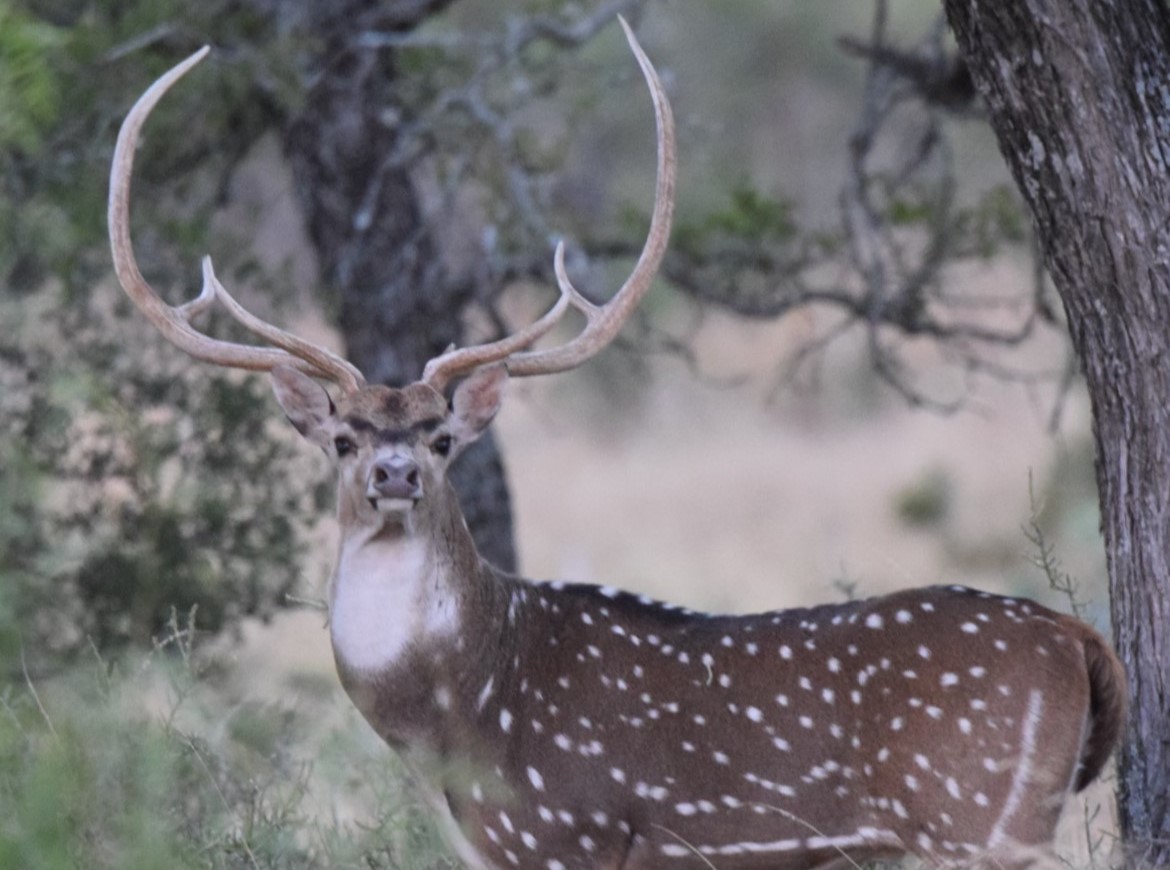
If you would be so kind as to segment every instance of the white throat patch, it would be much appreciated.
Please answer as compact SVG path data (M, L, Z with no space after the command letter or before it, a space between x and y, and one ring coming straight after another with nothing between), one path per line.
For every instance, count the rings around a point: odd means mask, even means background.
M454 632L457 621L455 603L444 583L436 582L436 566L428 559L424 543L409 539L391 542L373 541L359 537L342 543L331 604L330 627L335 654L349 668L372 671L381 670L397 662L409 644L432 634Z

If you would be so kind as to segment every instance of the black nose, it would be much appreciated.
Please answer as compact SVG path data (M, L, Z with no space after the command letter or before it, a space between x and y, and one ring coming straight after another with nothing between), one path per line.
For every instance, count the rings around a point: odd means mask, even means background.
M419 467L412 458L400 456L394 456L389 458L378 460L371 469L368 485L370 495L379 498L416 499L422 495Z

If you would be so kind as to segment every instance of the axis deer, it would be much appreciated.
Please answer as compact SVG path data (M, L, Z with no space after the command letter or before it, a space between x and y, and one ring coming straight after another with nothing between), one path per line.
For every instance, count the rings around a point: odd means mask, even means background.
M657 74L623 20L627 39L651 91L658 132L656 196L648 239L632 274L608 304L594 307L571 286L558 245L554 264L561 295L546 315L515 335L490 344L448 351L428 364L420 381L400 389L368 384L350 363L253 317L233 300L203 259L203 292L186 306L169 307L148 286L136 266L129 233L129 190L136 139L148 114L164 92L206 54L206 48L168 72L142 96L123 124L113 160L109 216L114 261L121 284L149 320L172 342L194 358L219 365L270 372L277 400L292 424L337 465L340 544L330 595L330 636L342 685L374 730L406 759L467 866L478 868L806 868L911 853L934 865L1026 866L1047 860L1063 800L1098 776L1119 735L1125 710L1124 676L1117 657L1091 627L1032 603L957 587L916 589L861 601L746 616L703 614L604 586L531 581L503 574L479 557L445 476L449 463L493 421L509 378L560 372L581 364L608 345L650 285L667 245L675 186L675 143L671 110ZM217 301L268 345L264 348L213 340L191 327L191 318ZM580 335L554 349L530 349L572 305L588 319ZM333 398L317 381L336 385Z

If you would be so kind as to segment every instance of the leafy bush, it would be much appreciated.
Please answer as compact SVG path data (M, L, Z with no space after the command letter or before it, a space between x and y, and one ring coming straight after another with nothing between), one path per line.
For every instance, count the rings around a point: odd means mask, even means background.
M137 251L147 274L177 274L207 246L207 225L232 170L272 119L258 101L210 99L255 85L254 66L264 67L267 86L276 87L293 76L280 34L257 30L264 17L225 3L187 4L98 0L69 4L29 4L0 0L0 633L0 661L12 662L21 643L31 659L45 661L50 652L74 654L93 643L105 653L129 642L147 643L160 630L173 606L184 612L197 603L203 628L218 632L246 614L269 614L299 581L303 534L328 498L304 455L269 433L273 408L262 380L230 375L196 364L160 341L110 284L104 208L116 122L148 81L201 41L231 34L222 44L264 45L205 68L159 110L142 142L144 171L136 179L135 214ZM263 282L247 245L231 244L236 260L218 264L230 274L250 270L250 283ZM159 193L156 177L166 178L166 194Z
M940 525L947 519L953 499L952 482L944 470L936 468L928 471L918 480L902 489L896 496L896 512L899 519L906 525L920 527L927 527Z
M11 654L20 641L34 654L75 652L92 644L106 652L130 641L145 644L162 629L173 607L185 612L197 604L204 629L218 632L245 615L269 615L300 582L305 534L329 498L323 481L300 446L274 436L273 406L263 379L223 374L193 363L160 340L135 316L94 305L63 306L47 291L19 302L0 302L0 321L17 326L0 337L0 573L0 650ZM121 352L133 343L136 354Z
M196 868L231 870L346 868L413 870L452 868L424 811L414 802L394 758L350 707L340 704L335 684L315 698L296 697L296 708L231 704L215 686L216 669L192 653L192 627L172 621L164 642L148 658L78 665L46 681L25 675L0 688L0 866L33 870ZM335 805L336 794L361 808L361 819L339 820L351 810ZM143 713L163 696L159 713ZM163 647L179 655L158 656Z

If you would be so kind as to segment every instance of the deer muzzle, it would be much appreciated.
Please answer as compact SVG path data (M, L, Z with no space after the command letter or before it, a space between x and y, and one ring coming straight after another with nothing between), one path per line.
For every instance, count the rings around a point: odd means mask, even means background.
M414 502L421 498L423 493L419 466L412 457L395 454L375 461L369 472L366 495L372 506L377 509L384 500Z

